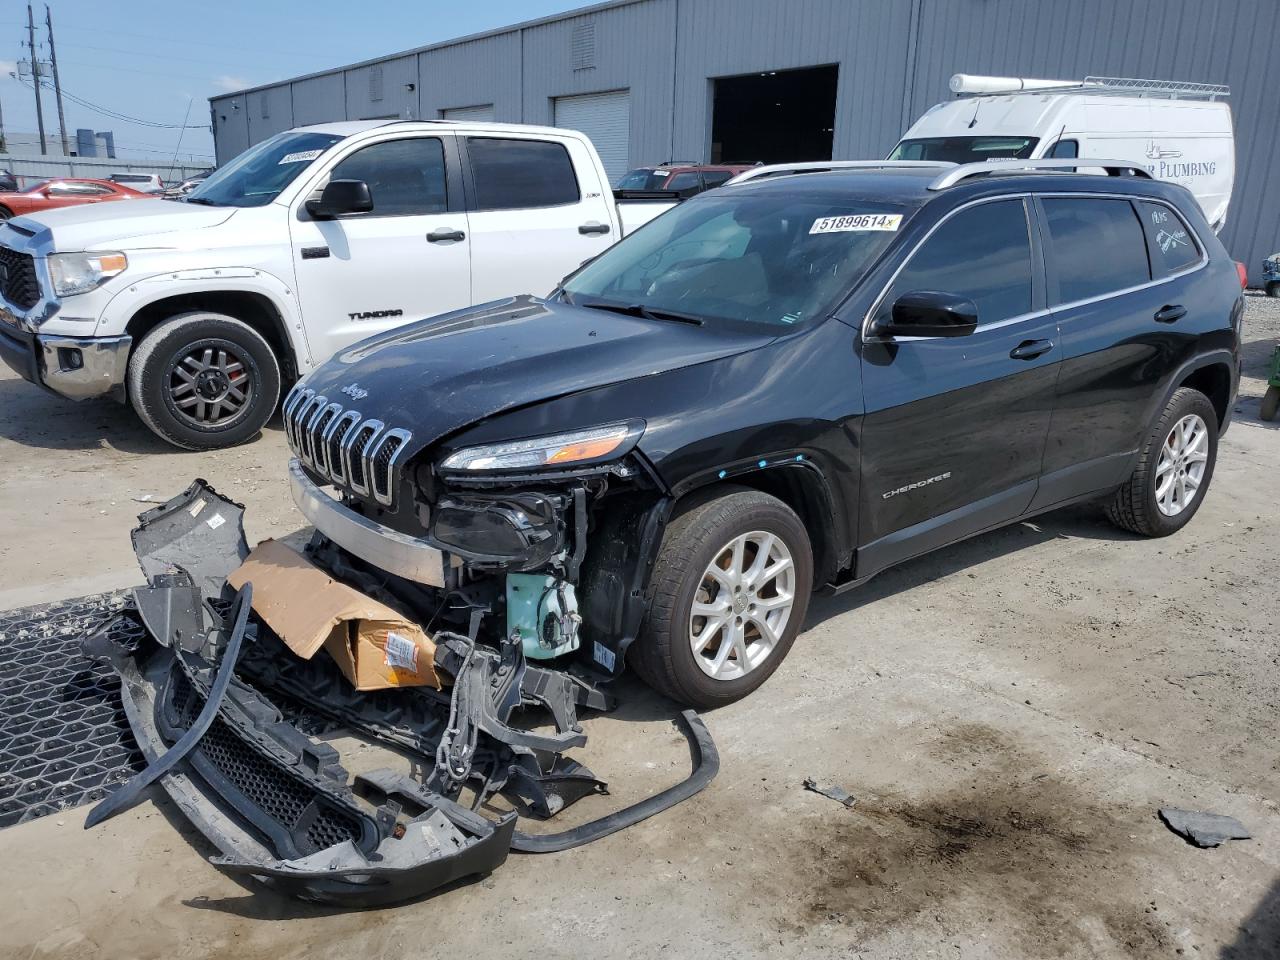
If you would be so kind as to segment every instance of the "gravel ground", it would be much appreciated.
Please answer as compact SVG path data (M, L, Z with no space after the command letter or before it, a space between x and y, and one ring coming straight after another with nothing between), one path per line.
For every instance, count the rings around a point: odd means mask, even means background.
M1149 541L1118 533L1090 507L1061 511L966 542L888 572L853 594L818 601L789 661L757 695L707 718L724 756L721 776L704 794L653 820L582 850L542 857L516 855L492 877L401 908L348 914L284 900L218 874L173 808L151 800L85 834L82 808L0 832L0 958L314 958L715 955L898 958L1170 957L1277 958L1280 952L1280 632L1278 628L1280 426L1257 419L1267 359L1280 338L1280 301L1251 296L1246 324L1245 381L1209 496L1197 519L1172 539ZM249 538L306 536L282 482L287 453L279 429L236 451L193 456L162 447L118 407L70 405L0 377L1 608L123 586L138 579L127 536L143 496L167 497L198 475L247 505ZM670 723L674 706L626 681L619 715L589 720L585 760L611 781L619 805L682 777L687 757ZM1164 804L1233 814L1249 825L1256 839L1199 851L1170 833L1154 816ZM858 800L852 811L800 787L805 776L845 786Z

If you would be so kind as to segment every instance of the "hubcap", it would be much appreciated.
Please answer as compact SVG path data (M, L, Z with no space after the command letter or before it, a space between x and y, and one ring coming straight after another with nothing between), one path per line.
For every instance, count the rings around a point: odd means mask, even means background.
M1171 517L1180 515L1195 498L1204 478L1209 454L1209 438L1207 426L1199 415L1191 414L1180 419L1165 439L1156 468L1155 495L1157 506L1164 515Z
M762 665L773 653L789 622L795 602L795 566L789 549L775 534L755 530L737 537L722 547L702 575L690 612L689 639L695 661L703 672L714 679L724 681L739 679Z
M169 389L171 398L180 416L202 427L225 425L242 414L252 399L252 382L242 358L226 346L196 346L180 358L171 370Z

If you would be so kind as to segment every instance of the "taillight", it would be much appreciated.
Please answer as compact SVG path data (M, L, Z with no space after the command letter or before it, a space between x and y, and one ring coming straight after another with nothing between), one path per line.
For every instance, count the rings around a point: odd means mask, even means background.
M1243 262L1236 261L1235 264L1237 270L1240 283L1242 290L1248 287L1248 271L1246 266Z

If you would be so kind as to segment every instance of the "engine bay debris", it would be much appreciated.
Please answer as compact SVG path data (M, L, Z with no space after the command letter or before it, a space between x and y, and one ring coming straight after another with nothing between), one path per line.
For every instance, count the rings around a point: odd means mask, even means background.
M528 662L519 633L496 645L478 639L483 612L472 612L468 635L447 628L433 631L431 668L443 684L359 691L328 655L304 659L292 652L253 607L253 580L228 581L250 554L242 528L243 509L198 479L182 494L143 514L132 541L149 584L81 645L87 654L110 665L121 678L121 700L147 768L95 807L86 828L135 802L149 782L158 782L185 816L220 852L211 861L228 873L250 876L299 898L352 907L384 905L411 899L463 878L489 873L503 863L511 849L531 853L563 850L599 839L677 804L704 789L718 771L718 754L704 723L690 710L678 718L691 754L692 770L687 779L638 802L559 833L519 831L524 819L550 819L577 802L609 794L607 783L565 752L586 744L578 710L609 711L615 704L592 677L549 661ZM287 720L280 704L295 703L382 747L403 766L349 773L336 747L309 736ZM350 565L340 549L317 534L305 557L346 589L360 591L416 622L429 624L432 610L416 610L386 586L392 578Z

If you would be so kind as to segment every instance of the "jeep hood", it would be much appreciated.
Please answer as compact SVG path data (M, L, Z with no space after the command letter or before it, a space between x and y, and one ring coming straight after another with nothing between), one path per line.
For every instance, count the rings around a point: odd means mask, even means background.
M318 368L301 385L362 414L413 432L411 454L495 414L585 390L727 357L765 345L775 338L767 334L730 331L623 315L522 296L475 307L404 326L354 345Z
M41 212L12 219L9 223L20 230L32 233L36 241L52 238L54 252L71 252L95 249L130 248L130 239L144 237L149 238L145 246L163 246L163 240L155 241L157 235L217 226L229 219L238 208L205 206L160 199L141 199L82 205Z

